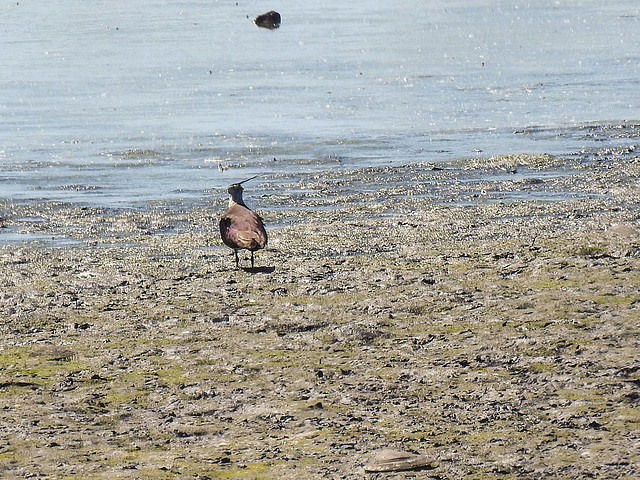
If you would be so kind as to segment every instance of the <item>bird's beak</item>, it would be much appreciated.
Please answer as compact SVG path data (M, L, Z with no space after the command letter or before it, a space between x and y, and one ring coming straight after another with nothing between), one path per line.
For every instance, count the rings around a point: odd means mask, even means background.
M241 184L249 181L261 175L256 175L247 179L237 183L239 185Z

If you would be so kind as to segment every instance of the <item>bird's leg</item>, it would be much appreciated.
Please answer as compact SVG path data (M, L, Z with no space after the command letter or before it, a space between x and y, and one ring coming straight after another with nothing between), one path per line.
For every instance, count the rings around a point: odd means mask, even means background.
M254 253L255 252L251 251L251 267L253 270L254 266Z
M239 268L239 263L238 250L236 249L234 249L235 259L236 264L236 268Z

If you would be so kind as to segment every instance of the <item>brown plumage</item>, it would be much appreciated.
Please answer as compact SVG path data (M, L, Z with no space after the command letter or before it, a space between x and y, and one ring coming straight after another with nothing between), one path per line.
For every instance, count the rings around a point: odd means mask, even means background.
M243 188L241 184L255 177L230 185L228 189L230 196L228 208L222 217L219 224L221 237L224 243L235 251L236 268L239 264L238 250L245 249L251 251L251 267L254 268L254 251L265 248L267 241L267 234L261 217L246 206L242 198Z

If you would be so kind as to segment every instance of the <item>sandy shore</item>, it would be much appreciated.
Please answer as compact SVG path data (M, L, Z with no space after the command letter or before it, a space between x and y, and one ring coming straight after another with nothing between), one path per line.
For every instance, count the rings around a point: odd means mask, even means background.
M4 478L112 479L117 478L286 478L468 478L639 478L640 467L640 157L613 166L602 158L572 176L574 196L558 201L500 201L500 193L561 180L541 178L497 181L473 188L449 178L449 201L423 194L429 178L448 175L425 167L354 172L355 179L372 175L405 176L413 181L361 195L327 193L326 209L302 202L295 208L261 212L271 225L269 249L256 254L256 270L235 270L231 253L217 238L215 220L223 203L186 212L110 212L67 205L33 205L3 210L8 228L35 214L47 218L28 227L46 234L63 230L73 242L56 246L10 245L0 248L0 475ZM388 448L425 455L415 471L365 473L373 453ZM476 168L503 168L558 160L536 157L489 159ZM314 187L329 189L338 178L314 179Z

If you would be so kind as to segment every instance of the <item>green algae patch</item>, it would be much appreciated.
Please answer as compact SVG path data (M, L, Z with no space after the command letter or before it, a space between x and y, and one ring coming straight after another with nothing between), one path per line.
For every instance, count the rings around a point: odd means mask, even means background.
M533 373L542 373L554 371L559 371L559 366L553 363L535 362L530 365L529 370Z
M625 295L605 294L607 295L595 296L592 300L598 304L603 305L625 305L632 306L636 304L640 301L640 295Z
M81 359L77 358L75 352L67 348L31 346L33 347L15 347L0 353L0 384L7 388L25 387L30 388L45 386L59 377L70 373L79 372L87 368L88 363Z

